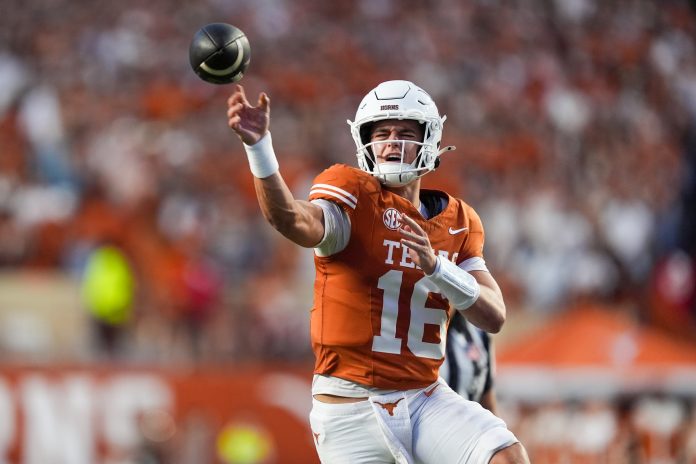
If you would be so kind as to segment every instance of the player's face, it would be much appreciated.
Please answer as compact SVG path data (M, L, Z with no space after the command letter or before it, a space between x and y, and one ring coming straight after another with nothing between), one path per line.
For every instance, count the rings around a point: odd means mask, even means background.
M408 143L409 141L418 142L422 142L423 138L423 128L416 120L385 120L376 122L372 130L371 142L379 142L372 145L372 149L377 163L392 162L401 162L409 164L414 161L421 146L417 143ZM403 150L404 156L402 161L402 152Z

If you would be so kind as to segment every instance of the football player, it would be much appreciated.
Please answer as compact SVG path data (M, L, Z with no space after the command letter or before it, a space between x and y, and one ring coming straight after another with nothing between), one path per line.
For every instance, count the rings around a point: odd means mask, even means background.
M484 230L476 212L464 202L440 191L421 189L421 176L437 168L440 154L454 147L440 148L444 120L434 102L424 90L409 81L397 80L381 83L362 99L350 129L357 148L358 168L334 164L315 178L307 201L295 199L281 176L270 133L270 98L262 92L255 107L249 103L242 87L237 85L228 100L228 124L244 143L262 214L281 234L300 246L314 248L316 274L310 332L315 359L310 423L319 457L323 463L413 463L436 464L459 463L528 463L525 451L503 421L474 402L463 399L437 377L443 359L450 306L466 314L467 319L488 332L498 332L505 319L505 307L499 287L482 262Z

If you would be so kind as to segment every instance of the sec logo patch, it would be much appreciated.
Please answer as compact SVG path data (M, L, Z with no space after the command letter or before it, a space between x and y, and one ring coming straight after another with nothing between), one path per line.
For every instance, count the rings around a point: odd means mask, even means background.
M393 208L389 208L383 212L383 221L386 227L391 230L396 230L400 228L402 223L401 222L401 213L397 210Z

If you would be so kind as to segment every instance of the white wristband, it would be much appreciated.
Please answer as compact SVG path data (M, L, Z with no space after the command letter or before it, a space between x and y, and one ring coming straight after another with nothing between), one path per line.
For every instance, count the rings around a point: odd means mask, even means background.
M479 296L480 292L480 287L477 281L471 274L450 261L439 256L437 258L438 263L433 274L426 276L440 289L442 293L456 309L461 310L466 309L475 303Z
M251 171L254 176L261 179L269 177L279 170L279 165L274 152L270 130L258 142L253 145L244 144Z

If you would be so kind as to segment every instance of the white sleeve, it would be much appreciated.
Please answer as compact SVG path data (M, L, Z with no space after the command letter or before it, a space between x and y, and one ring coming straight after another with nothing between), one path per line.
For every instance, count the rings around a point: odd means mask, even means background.
M350 219L345 211L338 205L334 202L322 199L315 199L310 202L321 207L324 213L324 224L325 232L321 242L314 247L315 254L320 257L327 257L337 253L345 249L349 242L351 230L351 224Z
M464 270L468 272L475 271L479 271L490 272L487 267L485 261L482 257L472 257L461 262L458 266Z

